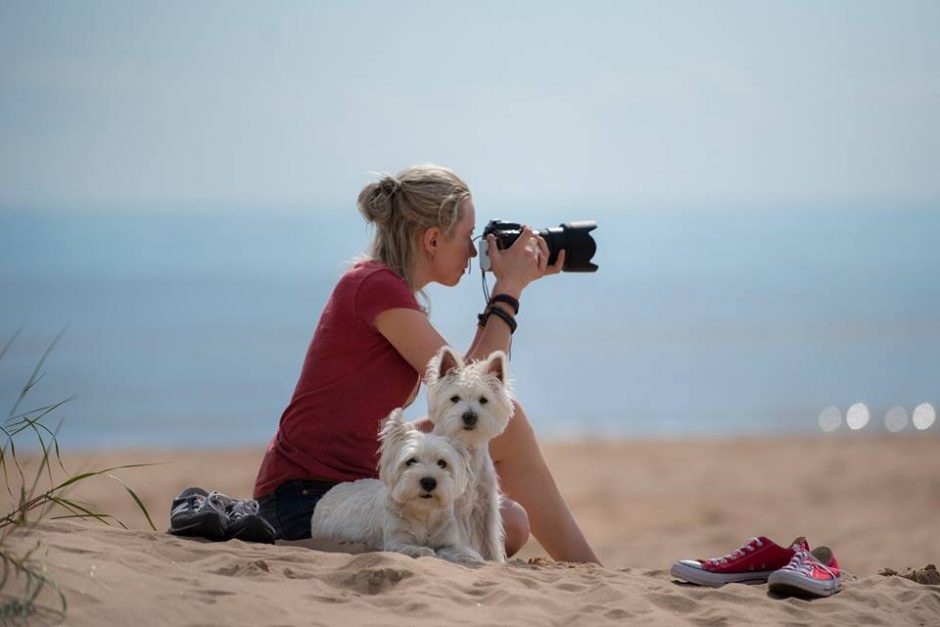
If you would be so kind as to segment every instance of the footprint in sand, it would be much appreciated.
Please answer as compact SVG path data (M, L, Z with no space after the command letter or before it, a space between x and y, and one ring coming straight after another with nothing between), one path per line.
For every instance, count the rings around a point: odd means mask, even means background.
M267 563L263 560L253 560L255 561L237 563L230 566L225 566L213 571L216 574L234 577L257 577L270 573L270 569Z
M314 578L325 582L335 587L360 594L375 595L395 587L402 581L414 576L415 572L407 568L397 567L398 564L409 563L413 562L413 558L399 555L376 553L367 553L356 555L343 566L330 573L315 575Z
M349 574L344 572L334 577L329 577L330 582L338 586L361 594L372 595L381 593L394 587L402 581L415 575L411 571L387 567L385 568L375 568L363 570Z

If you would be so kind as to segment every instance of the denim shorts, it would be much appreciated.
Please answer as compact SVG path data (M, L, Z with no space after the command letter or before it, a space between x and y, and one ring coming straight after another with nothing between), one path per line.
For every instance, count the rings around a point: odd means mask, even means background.
M276 539L291 540L311 539L311 519L316 504L325 493L336 484L336 482L317 480L292 480L282 484L273 492L258 498L260 513L276 530Z

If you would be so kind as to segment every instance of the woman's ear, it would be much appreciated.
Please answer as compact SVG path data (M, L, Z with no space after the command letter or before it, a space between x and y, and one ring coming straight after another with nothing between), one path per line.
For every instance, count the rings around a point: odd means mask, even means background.
M423 239L422 243L426 252L432 255L436 250L443 237L443 233L439 227L430 227L424 231Z

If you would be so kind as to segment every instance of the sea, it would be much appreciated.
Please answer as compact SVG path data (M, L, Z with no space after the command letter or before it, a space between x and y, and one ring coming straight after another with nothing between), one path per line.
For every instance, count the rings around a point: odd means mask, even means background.
M511 219L546 228L570 220L596 220L597 273L564 273L533 283L524 293L510 357L515 392L542 438L692 438L887 433L930 436L940 430L932 416L940 405L940 206L808 206L720 209L680 208L588 211L566 207L479 217ZM262 446L270 440L293 389L318 317L339 275L365 248L371 234L354 209L195 208L164 210L2 210L0 223L0 411L11 416L68 399L42 419L57 432L60 445L73 448ZM452 345L467 348L484 301L484 278L475 262L457 288L429 287L431 321ZM423 393L407 412L414 419L426 411ZM33 385L19 398L38 365Z

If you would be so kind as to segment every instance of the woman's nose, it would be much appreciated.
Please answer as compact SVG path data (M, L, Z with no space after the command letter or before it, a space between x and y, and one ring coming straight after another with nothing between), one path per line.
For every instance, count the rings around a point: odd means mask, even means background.
M472 258L477 256L477 252L476 248L472 239L469 241L470 253L470 257Z

